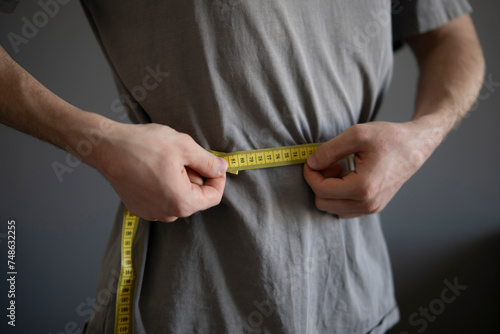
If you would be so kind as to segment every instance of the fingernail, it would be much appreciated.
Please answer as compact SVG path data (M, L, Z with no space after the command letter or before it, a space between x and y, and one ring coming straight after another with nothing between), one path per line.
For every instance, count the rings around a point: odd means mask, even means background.
M313 155L311 155L307 158L307 162L308 166L312 168L312 169L316 169L318 165L316 160Z
M225 159L221 158L219 158L220 164L220 168L219 172L220 174L224 174L226 171L228 167L227 161Z

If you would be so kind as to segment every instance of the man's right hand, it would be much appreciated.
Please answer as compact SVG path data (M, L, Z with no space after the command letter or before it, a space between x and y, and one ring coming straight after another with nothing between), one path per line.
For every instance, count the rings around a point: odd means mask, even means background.
M145 219L153 221L173 222L179 217L187 217L198 211L207 209L220 203L225 185L227 162L210 153L197 144L189 135L178 132L167 126L156 124L143 124L137 125L113 123L105 133L103 141L97 148L96 154L89 163L98 169L111 184L130 212Z
M98 169L111 184L131 213L146 219L173 222L179 217L186 217L198 211L217 205L221 200L225 184L226 161L208 152L201 147L189 136L178 132L169 127L156 124L133 125L118 123L97 114L86 112L64 101L42 85L15 62L0 45L0 122L28 134L51 143L72 153L78 152L78 147L88 139L86 133L98 133L99 143L85 156L81 156L84 162Z

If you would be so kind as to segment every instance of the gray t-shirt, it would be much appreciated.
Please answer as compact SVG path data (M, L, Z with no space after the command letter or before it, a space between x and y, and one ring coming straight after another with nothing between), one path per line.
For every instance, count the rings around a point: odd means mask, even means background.
M165 124L190 135L204 148L228 152L232 151L327 141L354 124L372 120L390 80L393 62L393 45L404 37L432 29L470 10L466 1L418 1L394 2L379 0L340 1L334 0L290 0L284 1L202 0L146 2L119 0L100 1L83 0L91 21L114 70L123 93L133 96L127 101L133 121ZM134 313L135 332L141 333L383 333L398 320L389 259L377 214L354 219L341 219L316 209L313 193L302 177L302 165L282 168L246 171L237 176L229 174L222 204L171 224L143 222L136 243L139 276ZM98 292L113 279L112 269L119 269L120 208L103 264ZM113 332L114 302L96 314L88 326L88 333ZM158 73L156 83L150 77L153 68Z
M122 112L126 109L134 121L162 123L189 134L204 148L226 152L327 141L356 123L370 121L375 114L390 80L393 62L393 44L399 44L404 37L437 27L471 9L465 0L390 1L386 0L281 0L195 0L172 1L81 0L115 74L123 100L112 105L113 111ZM354 219L341 219L316 209L313 193L304 180L301 166L240 172L240 176L229 175L221 205L170 224L141 221L135 243L138 280L133 318L135 333L383 333L398 320L389 259L377 214ZM86 333L113 333L115 300L101 299L99 293L116 285L116 274L120 264L121 204L115 221L102 265L97 298L99 306L87 326Z

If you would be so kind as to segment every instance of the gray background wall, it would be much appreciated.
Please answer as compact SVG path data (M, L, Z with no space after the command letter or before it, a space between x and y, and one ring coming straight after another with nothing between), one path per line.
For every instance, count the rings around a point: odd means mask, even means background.
M500 184L499 167L500 117L500 48L498 44L500 2L491 0L471 0L475 10L473 17L486 55L488 84L483 87L480 99L474 110L458 129L452 133L424 166L402 189L382 213L384 229L392 259L397 296L401 311L401 323L390 333L497 333L499 327L500 271ZM0 277L5 277L7 256L6 229L7 220L15 219L17 232L17 315L15 328L6 326L5 311L1 311L0 324L3 333L51 333L70 332L72 321L81 326L86 319L78 310L87 310L95 295L95 287L101 258L118 202L118 198L102 176L92 169L82 164L58 181L50 165L55 161L65 164L65 152L4 126L0 126L0 273ZM51 90L76 106L118 120L118 115L112 113L110 106L117 95L110 70L85 18L79 2L74 0L60 7L59 13L52 18L16 53L7 38L9 32L20 34L23 16L30 19L41 9L36 2L23 1L13 15L0 14L0 43L14 59ZM377 120L406 121L411 115L417 72L415 62L407 48L397 54L393 84ZM468 287L451 304L439 303L446 281L455 281ZM0 309L5 310L7 289L4 278L0 278ZM420 307L430 307L434 312L428 320L418 314ZM412 322L408 319L415 311L417 315Z

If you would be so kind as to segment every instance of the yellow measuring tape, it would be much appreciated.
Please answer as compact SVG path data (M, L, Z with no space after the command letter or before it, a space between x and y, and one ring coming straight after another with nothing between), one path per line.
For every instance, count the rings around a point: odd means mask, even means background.
M126 209L124 210L121 241L121 268L117 291L115 318L115 333L132 333L132 321L134 294L136 275L136 270L133 259L134 253L133 244L139 220L139 217L133 215Z
M314 152L318 148L320 144L305 144L303 145L286 146L275 148L270 148L254 150L232 152L228 153L213 151L209 151L217 156L225 159L228 163L228 167L227 172L236 174L241 170L275 167L282 166L305 163L308 156Z
M136 275L136 270L133 259L134 254L133 245L139 219L139 217L133 215L125 208L123 219L121 242L121 265L120 276L117 290L115 320L115 334L125 334L133 332L132 321L134 303L134 294ZM315 144L309 144L252 150L227 153L214 151L209 151L217 156L225 159L228 163L228 167L227 172L237 174L241 170L257 169L291 165L305 163L308 156L312 154L321 144L317 143ZM339 160L344 174L355 170L354 157L352 154Z

